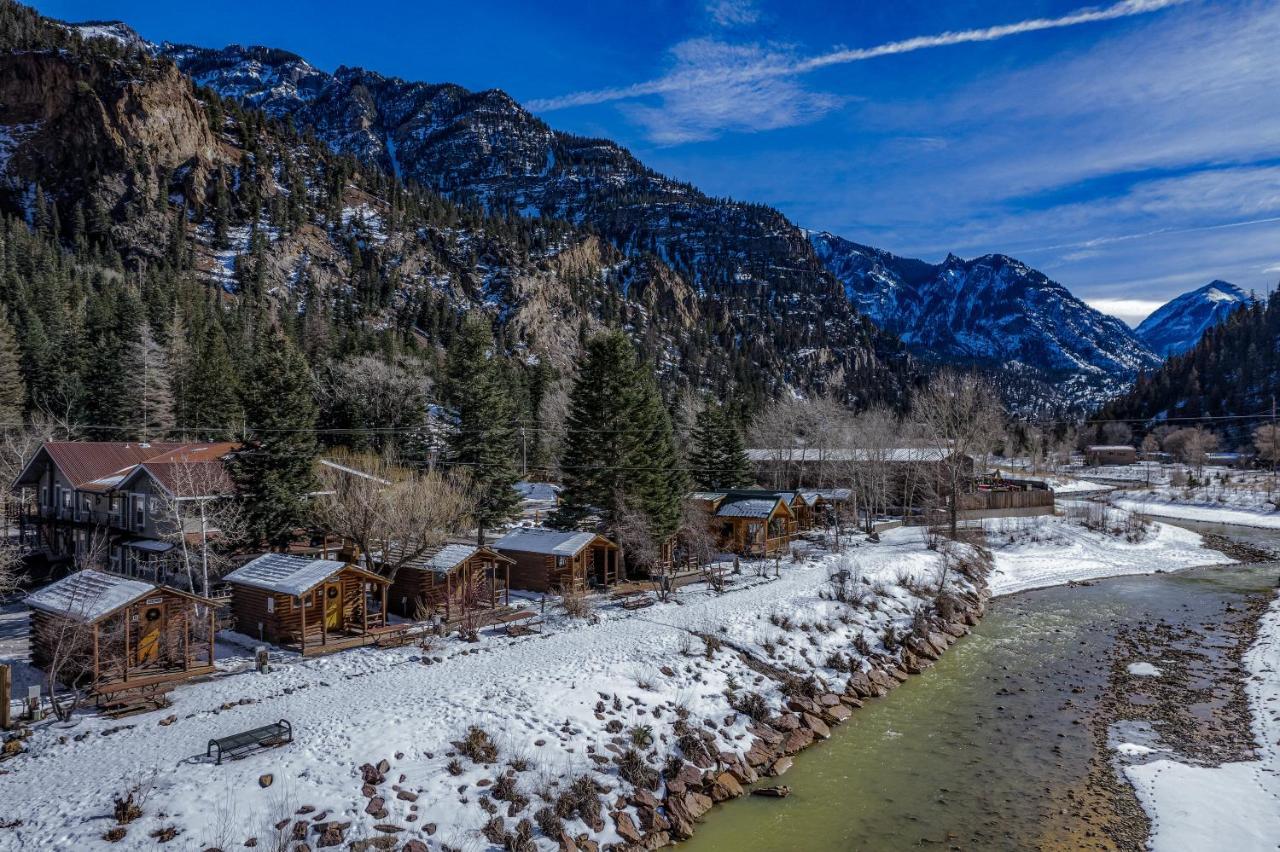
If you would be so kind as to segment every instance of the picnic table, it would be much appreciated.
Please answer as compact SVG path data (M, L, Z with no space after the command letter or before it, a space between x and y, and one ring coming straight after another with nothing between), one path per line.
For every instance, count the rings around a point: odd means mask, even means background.
M494 618L492 624L501 628L509 635L521 635L528 632L532 632L532 628L540 627L542 623L537 613L531 610L523 609L505 613Z
M210 739L207 748L206 757L212 757L215 749L217 750L216 764L220 765L224 756L229 756L233 759L238 759L257 750L276 747L292 741L293 735L291 723L287 720L281 719L277 722L225 737Z

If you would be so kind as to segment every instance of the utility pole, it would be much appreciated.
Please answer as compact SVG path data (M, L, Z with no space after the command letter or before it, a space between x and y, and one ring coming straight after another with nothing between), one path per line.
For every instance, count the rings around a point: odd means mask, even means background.
M520 432L522 447L522 478L527 480L528 476L527 459L527 441L526 428L522 425L520 428Z

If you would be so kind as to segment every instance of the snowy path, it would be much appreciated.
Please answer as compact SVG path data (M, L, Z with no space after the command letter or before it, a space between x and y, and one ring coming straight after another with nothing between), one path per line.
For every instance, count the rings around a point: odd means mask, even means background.
M1259 759L1210 767L1193 766L1166 759L1126 767L1126 772L1153 824L1150 846L1154 852L1220 849L1235 852L1259 852L1280 848L1280 598L1276 599L1263 617L1257 639L1243 659L1250 677L1245 686L1253 716L1254 734L1260 746Z

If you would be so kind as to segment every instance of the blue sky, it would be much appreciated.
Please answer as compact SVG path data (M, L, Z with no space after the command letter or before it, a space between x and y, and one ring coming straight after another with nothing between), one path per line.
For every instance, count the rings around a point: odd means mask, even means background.
M979 2L732 0L559 3L261 2L209 0L194 14L186 4L108 0L39 0L40 11L68 20L123 18L149 39L205 44L263 43L295 50L323 69L356 64L408 78L505 89L557 128L616 139L653 167L719 195L773 204L800 224L927 260L1003 251L1036 266L1084 298L1132 322L1173 295L1219 277L1264 292L1280 280L1280 14L1280 3L1129 0L1093 5L1045 0Z

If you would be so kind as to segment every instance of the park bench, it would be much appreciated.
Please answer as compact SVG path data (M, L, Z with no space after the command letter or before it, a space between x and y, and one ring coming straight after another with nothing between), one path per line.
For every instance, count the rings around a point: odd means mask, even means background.
M292 741L293 735L291 723L283 719L277 722L222 738L209 739L206 756L212 758L215 747L218 751L216 764L220 765L224 756L238 759L260 749L273 748Z

